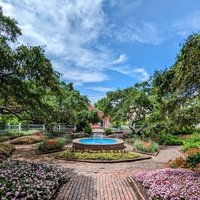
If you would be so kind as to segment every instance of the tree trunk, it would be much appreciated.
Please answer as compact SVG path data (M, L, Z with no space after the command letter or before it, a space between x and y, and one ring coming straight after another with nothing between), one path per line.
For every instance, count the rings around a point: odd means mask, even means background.
M52 133L53 131L53 129L52 124L47 121L45 121L45 127L47 131L47 132Z

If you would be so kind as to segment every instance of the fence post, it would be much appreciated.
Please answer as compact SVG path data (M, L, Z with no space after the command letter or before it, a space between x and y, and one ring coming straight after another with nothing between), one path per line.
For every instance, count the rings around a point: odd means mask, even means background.
M45 125L43 123L43 130L45 130Z
M19 123L18 128L19 131L21 131L21 123Z
M11 128L9 123L8 125L8 129L10 133Z
M59 123L59 132L61 129L61 125Z

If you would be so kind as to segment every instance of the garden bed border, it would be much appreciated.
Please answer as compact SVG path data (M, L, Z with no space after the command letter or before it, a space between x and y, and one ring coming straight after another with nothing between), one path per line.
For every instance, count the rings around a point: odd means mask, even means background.
M141 157L135 158L134 159L114 160L91 160L75 159L70 159L55 157L55 159L60 160L58 159L62 160L69 161L79 162L94 163L116 163L127 162L131 162L143 160L149 159L153 158L150 156L145 156Z

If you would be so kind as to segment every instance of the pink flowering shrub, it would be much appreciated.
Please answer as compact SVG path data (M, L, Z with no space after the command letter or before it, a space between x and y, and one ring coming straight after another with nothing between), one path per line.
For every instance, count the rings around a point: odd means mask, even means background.
M189 170L183 169L173 169L168 168L164 169L150 171L147 171L141 172L136 175L136 180L141 183L144 187L148 189L147 193L150 199L151 200L157 199L162 200L200 200L200 173Z
M43 164L38 164L30 163L23 161L8 160L0 164L0 199L3 200L43 200L56 199L52 197L54 192L58 190L62 185L69 181L69 178L73 175L73 171L69 169L62 169L54 167L49 165Z

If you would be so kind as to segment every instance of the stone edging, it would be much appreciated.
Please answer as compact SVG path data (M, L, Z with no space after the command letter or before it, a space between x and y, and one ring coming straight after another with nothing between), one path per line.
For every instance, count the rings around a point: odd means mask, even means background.
M139 161L142 160L151 159L151 157L149 156L144 156L146 157L141 157L132 159L122 160L91 160L75 159L68 159L60 158L56 157L56 159L61 160L72 161L79 162L94 163L114 163L129 162Z
M58 150L54 150L46 152L41 152L38 150L36 150L37 155L42 155L45 154L43 155L48 154L59 152L66 150L67 149L60 149Z
M140 151L138 151L134 149L133 152L140 153L141 154L153 156L157 156L159 153L159 151L158 151L154 153L148 153Z

